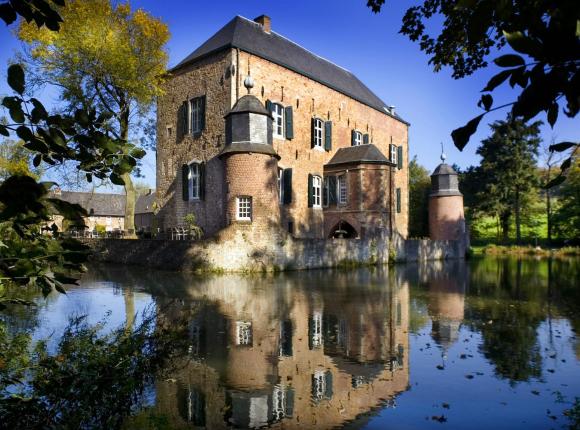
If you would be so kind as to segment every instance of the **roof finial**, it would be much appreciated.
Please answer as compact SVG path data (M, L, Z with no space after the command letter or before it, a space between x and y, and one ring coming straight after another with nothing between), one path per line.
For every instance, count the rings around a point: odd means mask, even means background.
M440 159L441 159L444 164L445 162L447 157L444 151L443 141L442 143L441 141L441 154Z
M251 90L254 86L254 81L252 77L248 74L244 81L244 85L248 91L248 94L250 94Z

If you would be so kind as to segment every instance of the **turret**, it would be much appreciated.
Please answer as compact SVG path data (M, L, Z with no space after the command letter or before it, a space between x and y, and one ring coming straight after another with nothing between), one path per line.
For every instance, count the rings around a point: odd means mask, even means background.
M224 163L227 188L227 203L226 207L228 223L251 224L255 226L266 226L279 225L280 213L278 202L278 163L279 157L272 145L272 115L254 95L248 94L240 98L229 112L225 115L226 129L226 137L225 146L220 155ZM247 77L244 83L249 93L253 85L252 77Z
M434 171L431 176L431 192L429 198L429 224L430 238L434 240L464 240L466 233L466 229L463 202L463 197L458 187L458 180L457 173L452 167L445 163L445 154L441 155L442 162Z

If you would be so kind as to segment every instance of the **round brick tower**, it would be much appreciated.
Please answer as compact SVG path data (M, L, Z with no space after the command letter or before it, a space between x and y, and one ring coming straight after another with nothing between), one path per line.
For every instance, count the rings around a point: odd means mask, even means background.
M463 197L458 187L458 179L457 174L452 167L445 163L444 153L441 158L443 162L436 168L431 176L431 193L429 197L429 224L430 238L433 240L462 240L465 238L466 230L463 201Z
M278 163L279 157L272 145L272 118L270 113L255 96L248 94L239 99L229 113L225 116L226 126L226 135L225 146L219 156L224 161L225 175L227 186L226 218L228 224L250 224L255 228L261 228L278 227L280 222L280 211L278 201Z

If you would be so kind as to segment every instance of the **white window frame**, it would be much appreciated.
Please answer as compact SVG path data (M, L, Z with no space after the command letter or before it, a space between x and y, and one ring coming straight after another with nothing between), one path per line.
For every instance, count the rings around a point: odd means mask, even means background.
M397 146L393 144L390 144L391 156L391 161L393 164L397 164L398 160L397 159L397 155L398 149L397 151Z
M347 181L346 174L342 174L337 177L337 191L338 203L342 205L347 204Z
M313 376L313 382L314 386L312 392L314 399L319 401L324 399L326 390L326 385L325 370L316 370Z
M278 103L272 103L271 113L273 118L273 137L280 138L285 138L285 107Z
M252 197L248 196L238 196L236 199L236 219L242 221L252 221Z
M252 330L252 322L242 321L236 321L236 344L240 346L252 346L252 339L253 335Z
M321 177L316 175L312 177L312 192L313 194L312 199L313 207L317 208L321 208L322 206L322 187L323 183Z
M281 385L276 385L273 390L272 397L272 405L274 421L279 421L283 419L286 415L286 387Z
M313 313L312 319L313 323L312 326L311 341L313 348L318 348L323 345L322 330L322 313L318 311Z
M189 123L189 128L192 134L200 133L202 130L202 119L201 115L203 97L197 97L192 99L189 101L190 106L189 110L190 112L189 119L190 125Z
M319 118L314 118L314 148L316 148L323 149L324 145L324 121L323 121Z
M189 200L194 200L192 201L200 200L201 190L201 167L200 163L194 162L189 164L188 181L188 188Z
M361 131L355 130L355 133L354 146L359 146L363 144L363 135Z

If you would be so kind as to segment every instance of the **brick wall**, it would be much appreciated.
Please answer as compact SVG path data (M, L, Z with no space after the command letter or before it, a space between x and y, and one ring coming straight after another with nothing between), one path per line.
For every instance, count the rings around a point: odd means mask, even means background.
M165 94L158 99L157 125L157 202L160 208L159 217L159 227L166 228L183 224L183 217L189 213L194 213L199 224L209 236L225 226L224 210L225 198L225 188L222 163L216 156L223 147L225 135L224 115L231 109L230 78L231 51L220 53L185 68L174 74L164 88ZM199 136L187 135L183 136L178 129L178 110L182 103L196 96L206 96L205 130ZM194 161L207 162L206 173L206 202L186 201L182 199L182 189L181 166Z
M254 228L270 229L274 226L278 226L280 222L280 214L278 201L277 164L276 158L270 155L253 153L255 154L232 154L227 156L224 161L226 178L228 178L226 200L226 224L247 224L248 221L237 221L237 198L241 196L250 196L252 200L252 223Z
M273 147L281 157L279 167L293 169L292 204L281 206L281 226L286 229L289 221L293 222L295 236L305 238L325 238L325 227L322 208L308 208L308 174L323 175L323 165L330 160L338 148L350 146L351 130L355 129L370 135L370 140L388 157L390 143L403 147L403 169L395 170L393 183L402 190L402 212L393 214L395 230L406 237L408 229L408 125L308 78L253 55L233 49L207 58L181 70L167 83L165 96L160 97L158 105L158 125L157 182L160 226L165 228L180 224L185 214L193 212L208 236L214 234L226 225L226 189L223 164L215 158L223 146L225 133L224 115L246 91L242 82L249 69L256 83L252 91L262 102L269 100L293 107L294 136L292 140L274 138ZM177 128L177 111L183 100L206 94L206 127L201 136L180 138ZM192 161L207 161L206 202L184 202L181 198L181 165ZM332 151L311 148L311 118L315 116L333 123L332 140ZM231 65L235 66L236 73L230 75Z
M406 238L408 230L408 126L393 118L306 77L248 53L240 52L239 68L245 71L249 68L255 82L253 93L264 102L268 100L293 107L294 139L290 140L274 138L274 148L281 157L279 165L284 168L293 168L293 200L291 206L283 208L283 219L290 218L294 220L298 237L324 237L321 210L307 207L307 174L322 174L324 164L330 160L338 148L351 146L351 130L355 129L370 135L370 142L375 144L384 155L389 157L389 143L403 147L403 169L395 170L394 185L402 189L402 211L394 217L396 229ZM311 147L311 117L317 117L333 123L332 138L332 151L326 151ZM232 88L243 87L242 81L244 76L240 75L238 82L232 82Z
M463 196L458 195L450 196L431 197L429 201L429 228L430 238L434 240L457 240L461 238L465 235L466 230L464 214Z

